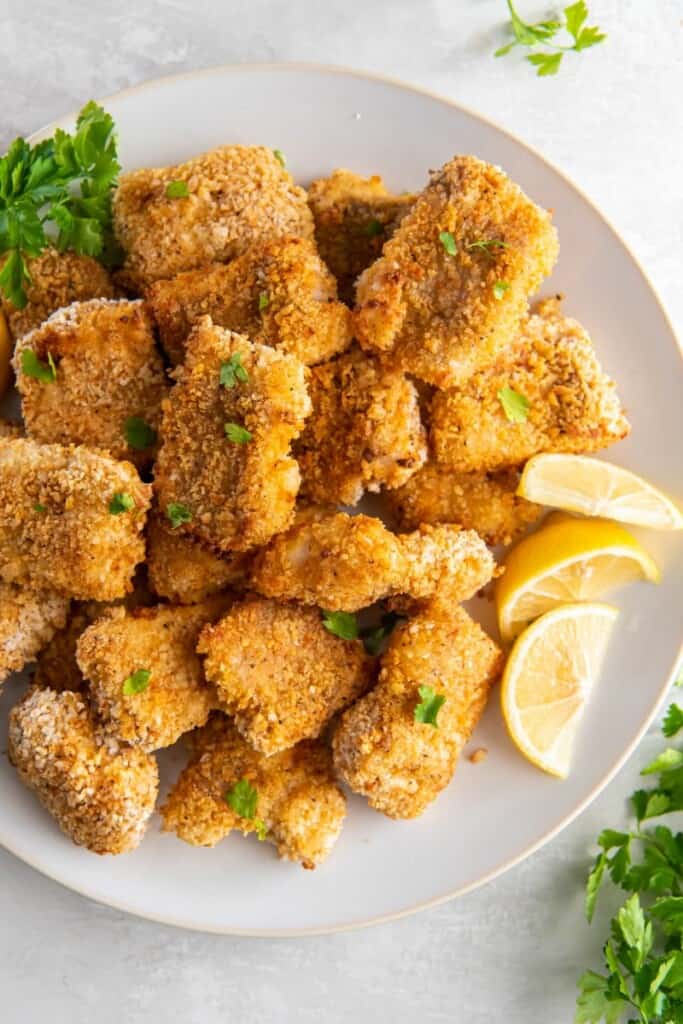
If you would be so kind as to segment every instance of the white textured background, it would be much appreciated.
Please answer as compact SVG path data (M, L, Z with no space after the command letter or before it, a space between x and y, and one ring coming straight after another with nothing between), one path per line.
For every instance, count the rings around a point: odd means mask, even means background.
M342 64L404 78L459 100L518 133L571 176L597 202L638 254L678 325L682 322L683 162L683 0L591 0L592 19L610 34L607 43L578 57L569 54L557 79L538 79L516 55L495 61L490 54L503 40L504 0L135 0L0 0L0 151L16 134L29 132L88 100L154 76L226 62L300 60ZM5 1024L142 1024L181 1021L185 1024L383 1022L553 1024L572 1021L575 979L584 966L596 966L610 908L603 904L591 929L582 922L582 882L594 837L602 826L623 821L625 796L634 788L638 768L659 744L654 728L633 761L585 815L539 854L483 890L413 918L361 932L301 940L264 941L203 936L146 923L93 904L53 884L0 850L0 1020ZM533 21L553 9L541 0L518 0L518 8Z

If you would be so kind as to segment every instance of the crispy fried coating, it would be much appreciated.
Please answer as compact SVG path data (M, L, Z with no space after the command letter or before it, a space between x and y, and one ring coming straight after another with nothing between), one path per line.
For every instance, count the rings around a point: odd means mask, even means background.
M4 310L13 337L18 340L22 335L38 326L57 310L74 302L100 298L113 299L116 295L116 290L110 276L105 267L92 257L69 251L61 252L54 248L46 248L38 256L28 260L28 266L31 282L26 289L27 303L23 309L18 309L0 293L0 307Z
M87 685L77 664L76 657L76 648L79 637L89 625L103 614L108 605L102 602L73 602L67 621L63 627L57 630L38 656L33 681L34 686L49 688L58 692L69 690L76 692L85 692Z
M316 240L322 257L338 281L340 296L352 305L356 279L380 254L384 243L392 234L415 200L415 196L408 193L396 195L388 191L379 175L364 178L347 169L336 169L329 177L315 180L308 189L308 202L313 214Z
M0 438L14 438L24 436L23 425L20 423L4 419L0 419Z
M179 503L188 510L193 519L181 527L218 551L244 550L266 543L273 535L286 528L292 518L300 480L298 466L288 452L291 442L301 431L311 403L306 390L304 365L294 358L213 325L208 316L198 321L188 341L186 362L174 371L178 382L163 406L160 449L155 468L155 484L160 508L166 512L170 503ZM237 381L233 387L221 385L221 366L238 354L249 381ZM245 428L249 435L241 444L226 435L226 423Z
M333 756L336 773L355 792L367 797L370 806L393 818L412 818L420 815L452 778L460 752L469 739L485 707L489 691L502 666L502 654L492 640L458 605L434 603L394 631L382 659L378 685L343 714L333 737ZM446 698L438 713L437 726L415 720L415 708L420 701L419 686L428 686Z
M134 849L141 840L154 807L158 788L158 769L153 757L135 749L113 749L99 742L84 697L71 691L58 693L49 689L32 688L21 702L12 709L9 718L9 757L23 782L32 789L63 831L75 843L99 854L118 854Z
M301 496L312 501L355 505L365 492L401 486L424 462L427 456L425 432L421 424L417 393L414 386L401 372L382 367L378 361L356 348L335 360L315 368L310 372L309 387L313 410L294 449L302 475Z
M489 545L508 544L521 533L542 514L542 507L516 496L519 474L515 468L501 470L494 473L460 473L434 462L429 462L410 478L402 487L387 493L388 504L401 529L412 530L423 524L451 523L458 524L466 530L476 530Z
M364 348L381 353L394 365L440 388L452 387L495 359L514 339L529 298L552 268L558 253L557 237L547 213L532 203L500 169L469 156L456 157L435 174L385 246L381 257L365 271L357 286L356 333ZM447 251L444 232L450 235L456 252Z
M341 831L346 811L345 797L335 782L329 750L320 741L305 741L290 749L267 758L253 749L240 735L229 719L215 714L204 728L193 734L191 758L161 809L164 830L173 832L191 845L214 846L236 828L245 835L260 829L267 840L275 844L280 858L300 862L304 868L313 869L328 856ZM236 783L245 780L257 791L257 803L253 818L239 816L226 800Z
M484 542L475 531L462 529L455 524L442 524L434 525L422 524L415 532L398 536L406 561L406 571L400 585L399 593L409 598L411 602L423 603L437 596L455 603L470 599L493 578L496 565L494 558ZM393 600L392 607L398 607L398 601Z
M253 342L268 345L298 358L306 365L312 365L328 359L347 348L351 341L351 313L337 298L336 282L318 254L314 244L310 239L289 237L258 242L228 264L218 263L156 282L148 290L147 297L159 329L161 341L172 363L177 364L184 360L186 338L196 320L203 315L209 315L215 324L247 336Z
M297 187L272 150L264 147L235 145L219 147L179 165L161 168L144 168L122 175L114 201L114 220L117 236L126 254L123 278L129 286L143 289L154 281L214 262L226 262L239 255L255 242L284 236L313 237L313 222L304 190ZM173 182L184 182L189 193L186 197L168 198L167 187Z
M81 447L39 444L30 439L0 439L0 579L38 588L54 589L64 594L83 599L112 600L129 592L136 565L144 559L144 540L142 534L151 488L143 483L131 463L116 461L104 454ZM111 514L109 507L114 495L126 493L134 500L134 508L121 514Z
M108 451L114 458L128 459L138 465L150 462L154 453L153 447L141 450L129 445L125 429L126 421L132 417L141 419L156 432L159 426L162 400L168 390L163 364L155 345L151 321L142 301L96 299L86 302L77 302L53 315L44 324L20 338L15 350L14 367L22 400L22 412L29 436L42 443L83 444ZM46 382L21 371L25 351L32 351L46 366L51 355L56 371L56 380Z
M578 322L562 315L558 300L552 299L539 304L536 314L529 318L510 363L476 374L459 388L435 393L432 405L431 438L437 460L460 472L488 471L511 465L518 465L537 452L595 452L625 437L630 429L613 382L601 369L587 333ZM529 406L525 421L510 422L498 394L503 388L510 388L527 399Z
M206 676L216 687L222 709L233 716L236 728L254 748L268 756L292 747L301 740L318 737L333 714L349 705L369 687L373 670L373 659L367 657L359 640L343 640L327 632L318 609L296 607L261 598L251 598L233 606L220 621L202 631L197 650L206 656L204 666Z
M105 735L149 752L172 745L182 734L205 723L216 702L215 690L206 681L200 660L195 651L201 629L220 615L229 604L230 598L220 596L200 604L185 607L162 605L128 611L121 607L112 609L86 629L78 639L76 653L78 667L89 682L91 703ZM124 692L124 681L141 669L151 673L144 691L130 694Z
M32 661L51 639L56 631L65 625L69 608L69 598L50 590L26 588L10 583L0 582L0 689L4 679L12 672L21 670L27 662Z

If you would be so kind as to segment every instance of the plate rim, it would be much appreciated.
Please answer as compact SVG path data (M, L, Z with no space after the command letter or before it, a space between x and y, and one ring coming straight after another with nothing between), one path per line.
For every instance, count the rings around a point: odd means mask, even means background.
M96 903L141 919L164 925L200 933L252 938L285 939L343 933L395 921L441 905L482 887L521 863L552 840L584 812L623 767L638 747L664 700L683 656L683 636L676 657L637 734L608 771L577 806L547 832L514 856L474 881L441 895L396 911L342 924L308 928L271 929L224 927L180 920L134 907L117 898L111 899L93 891L89 883L79 886L61 878L50 869L37 863L32 855L23 853L4 836L0 836L0 845L24 864L67 889ZM486 125L515 142L554 173L586 203L626 252L647 286L683 361L683 337L679 337L657 288L633 250L610 220L574 180L525 140L493 119L456 100L429 89L389 75L340 65L301 61L285 62L235 62L215 65L153 77L108 94L96 101L106 107L108 102L138 93L162 84L232 73L268 71L330 73L380 83L418 95L453 108ZM74 109L31 132L26 137L31 144L59 127L73 122L79 111Z

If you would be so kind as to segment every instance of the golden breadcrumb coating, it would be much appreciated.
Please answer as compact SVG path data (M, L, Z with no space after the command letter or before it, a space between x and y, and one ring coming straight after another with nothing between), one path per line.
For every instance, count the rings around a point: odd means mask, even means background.
M510 363L476 374L459 388L436 393L432 402L431 438L437 460L460 472L491 470L521 463L537 452L595 452L627 436L630 429L613 382L601 369L587 333L577 321L562 315L558 300L552 299L539 304L536 314L529 318ZM511 388L530 403L524 422L509 422L498 395L503 388Z
M206 627L202 632L197 649L206 656L204 666L207 679L216 685L221 708L234 717L235 726L254 748L267 756L289 748L302 740L318 737L333 714L350 704L369 688L374 661L366 655L359 640L342 640L326 630L319 610L279 604L274 601L260 598L250 598L232 607L215 625Z
M153 757L139 750L127 748L115 749L99 742L85 700L81 695L68 691L58 693L49 689L32 688L21 702L12 709L9 718L9 757L23 782L30 788L73 842L99 854L119 854L134 849L141 840L154 807L158 789L158 769Z
M26 588L10 583L0 582L0 688L4 679L12 672L21 670L27 662L32 661L52 638L55 632L65 625L69 608L69 598L50 590Z
M46 248L37 256L27 261L31 282L26 289L27 303L22 310L17 309L0 292L0 306L4 309L13 338L18 339L25 333L38 326L57 310L76 301L85 301L96 298L116 298L116 290L107 270L94 258L69 251L61 252L53 248Z
M125 252L124 279L128 285L142 289L157 280L213 262L226 262L239 255L255 242L284 236L313 237L313 225L304 190L297 187L272 150L265 147L236 145L219 147L179 165L161 168L144 168L122 175L114 201L115 230ZM169 198L165 192L170 183L185 182L189 193L187 197Z
M169 505L176 502L188 509L193 519L182 527L218 551L243 550L266 543L273 535L286 528L292 518L300 480L299 468L289 452L291 442L301 431L311 403L306 390L304 365L294 358L213 325L208 316L199 320L188 340L186 362L174 372L178 382L163 406L160 449L155 468L155 484L160 508L166 513ZM221 366L238 353L249 382L236 381L233 387L221 385ZM252 434L242 444L226 436L226 424L234 424Z
M366 270L357 285L356 334L364 348L382 353L395 366L441 388L452 387L485 365L489 365L514 339L528 299L551 270L558 253L557 237L548 213L536 206L500 169L469 156L455 157L433 176L382 251L382 256ZM451 255L439 236L448 232L457 250Z
M253 342L269 345L310 365L326 360L347 348L351 340L351 313L338 299L335 279L319 257L313 241L302 238L278 238L257 243L228 264L214 264L154 283L146 294L159 329L161 341L171 361L176 365L184 360L186 338L196 320L203 315L210 315L215 324L247 336Z
M267 757L253 750L224 715L214 715L206 726L192 737L191 757L161 809L164 830L173 832L191 845L214 846L236 828L245 835L261 830L267 840L275 844L280 858L301 862L304 868L312 869L324 861L340 834L346 812L345 797L335 782L329 750L320 741L305 741L286 751ZM240 817L225 799L236 784L244 779L258 792L254 818Z
M372 807L395 819L418 817L452 779L458 757L483 712L491 686L502 667L502 652L463 609L448 602L432 605L394 631L383 656L378 685L343 714L333 738L333 756L336 773L355 792L365 796ZM437 715L437 727L415 720L415 708L420 701L419 686L428 686L446 698Z
M493 578L496 566L495 560L483 540L473 530L464 530L455 524L422 525L410 534L398 535L406 560L406 572L400 584L400 594L406 595L412 599L423 602L437 596L455 603L470 599Z
M150 498L151 487L142 483L132 463L116 461L104 454L81 447L39 444L31 439L0 439L0 579L33 587L55 589L67 595L83 599L111 600L124 595L131 590L136 565L144 559L143 529ZM110 512L109 505L116 494L127 494L135 501L132 509L117 515Z
M377 359L371 358L356 348L333 361L315 368L310 372L309 387L313 410L294 449L302 475L301 496L312 501L356 505L365 490L372 491L400 486L423 464L427 456L425 432L421 424L417 393L413 384L400 372L382 367Z
M0 419L0 438L15 438L24 436L23 424L8 420Z
M76 646L80 635L110 606L102 602L91 601L89 602L74 602L64 627L56 631L53 637L43 649L38 657L32 681L35 686L52 689L56 691L69 690L80 693L88 688L76 661Z
M388 191L379 175L364 178L347 169L336 169L329 177L315 180L308 189L308 201L314 217L316 239L321 255L338 281L340 294L343 300L353 304L355 280L380 254L384 243L391 235L415 200L412 194L395 195Z
M521 533L542 514L542 507L517 496L519 473L513 468L491 473L460 473L434 462L429 462L406 482L402 487L387 494L389 507L400 528L408 530L417 528L421 524L453 523L477 531L488 544L508 544Z
M251 555L240 552L229 552L219 556L203 546L190 535L172 528L167 517L155 512L147 520L147 567L151 589L159 596L180 604L195 604L230 586L235 587L244 583Z
M106 736L149 752L172 745L182 734L205 723L212 708L216 706L216 694L213 687L207 684L200 660L195 651L201 628L216 619L230 603L230 598L222 596L194 606L178 607L165 605L128 611L120 607L112 609L87 628L78 639L76 654L78 666L90 685L90 696L94 712ZM130 694L124 693L124 682L141 669L151 673L144 691Z
M126 421L132 417L141 419L156 432L159 426L162 400L168 390L163 364L156 347L150 317L141 301L95 299L87 302L79 302L57 312L38 328L23 336L17 344L14 359L17 386L22 397L22 412L29 436L42 443L82 444L106 450L115 458L128 459L138 465L150 462L154 453L153 447L141 450L130 446L126 436ZM32 351L46 366L51 355L56 371L56 380L46 382L22 372L22 361L26 350Z

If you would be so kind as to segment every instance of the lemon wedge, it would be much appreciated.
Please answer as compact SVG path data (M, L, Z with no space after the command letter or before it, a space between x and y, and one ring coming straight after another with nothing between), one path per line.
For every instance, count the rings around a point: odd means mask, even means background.
M634 537L618 524L610 520L577 518L561 513L553 513L536 532L526 537L511 549L505 560L505 571L496 584L496 601L500 633L504 641L509 642L531 621L553 608L569 602L594 600L619 586L636 580L659 581L659 570L651 557Z
M504 671L501 696L504 719L512 740L527 759L548 773L563 778L569 773L573 745L581 717L602 664L612 628L618 614L616 609L605 603L566 604L541 616L519 636L512 649Z
M516 493L532 502L587 515L600 516L636 525L664 530L683 529L683 513L669 498L635 473L603 461L585 456L566 454L539 454L531 458L526 464Z

